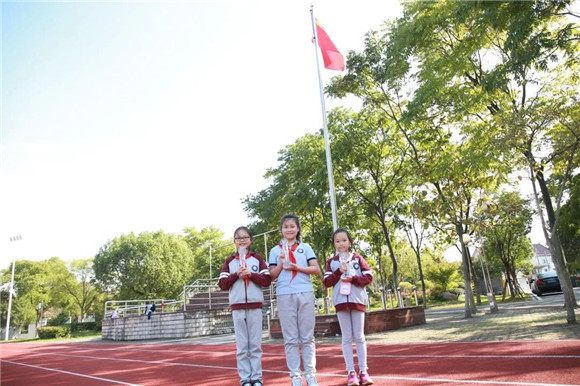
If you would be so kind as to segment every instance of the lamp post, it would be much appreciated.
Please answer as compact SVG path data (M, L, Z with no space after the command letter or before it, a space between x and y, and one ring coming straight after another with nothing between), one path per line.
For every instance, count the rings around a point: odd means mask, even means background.
M209 270L210 286L212 283L212 244L209 244Z
M9 289L9 299L7 313L5 337L6 342L9 339L10 321L12 301L12 297L14 292L14 283L15 261L15 257L12 262L12 266L11 279ZM22 237L19 235L10 237L10 242L22 240Z

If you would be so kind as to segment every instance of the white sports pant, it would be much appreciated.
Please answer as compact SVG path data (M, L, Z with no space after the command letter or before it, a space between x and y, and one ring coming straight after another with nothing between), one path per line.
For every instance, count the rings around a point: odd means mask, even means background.
M300 365L300 356L299 345L301 345L302 353L302 358L305 374L316 374L316 354L314 337L315 317L314 292L304 292L295 294L278 295L278 311L284 342L287 366L290 371L290 377L301 376Z
M237 367L241 384L252 381L262 381L262 350L261 346L262 328L262 308L257 309L237 310L232 311L235 333Z
M342 348L346 366L347 374L351 371L355 371L354 360L354 356L352 347L353 339L356 344L356 349L359 367L359 371L363 371L367 370L367 351L366 342L364 334L364 321L365 313L361 311L351 310L338 311L337 313L342 335Z

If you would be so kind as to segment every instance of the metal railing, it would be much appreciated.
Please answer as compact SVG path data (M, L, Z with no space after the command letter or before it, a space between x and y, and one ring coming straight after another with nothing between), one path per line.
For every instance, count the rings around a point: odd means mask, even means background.
M199 279L194 282L194 284L184 286L182 294L183 308L185 311L185 307L188 303L189 299L193 298L197 294L208 292L208 301L209 309L212 309L212 293L220 290L218 286L211 283L211 279ZM205 281L210 284L199 284Z
M142 299L138 300L117 300L107 301L105 304L104 318L112 318L113 311L117 310L118 317L124 317L144 315L146 310L147 305L154 304L156 308L155 312L170 312L181 311L183 308L183 300L149 299L145 300Z

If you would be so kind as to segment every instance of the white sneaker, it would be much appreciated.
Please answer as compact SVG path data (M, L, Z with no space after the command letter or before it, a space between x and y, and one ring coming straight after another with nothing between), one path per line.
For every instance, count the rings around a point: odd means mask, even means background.
M302 377L298 376L294 376L292 377L291 378L291 385L294 386L303 386Z
M310 386L318 386L318 384L316 378L314 374L307 374L306 377L307 385Z

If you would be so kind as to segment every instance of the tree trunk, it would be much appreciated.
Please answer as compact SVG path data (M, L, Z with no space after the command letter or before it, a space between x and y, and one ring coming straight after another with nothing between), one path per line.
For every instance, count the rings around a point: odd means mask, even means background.
M465 245L462 238L463 232L463 227L461 223L457 223L456 226L456 231L459 236L460 246L461 244L462 260L462 271L464 279L465 293L465 318L471 318L474 311L475 305L473 302L473 295L471 285L469 262Z
M575 310L578 306L576 302L570 277L563 252L556 222L556 217L547 185L544 179L542 170L536 170L536 179L540 188L543 201L545 205L548 218L548 222L550 229L548 233L550 238L547 242L551 252L553 260L564 296L565 303L564 303L567 313L567 324L576 324Z
M416 254L419 272L422 290L422 303L424 308L427 308L426 289L424 277L422 268L421 255L419 251L417 251Z
M396 297L400 305L401 300L399 294L397 290L398 286L398 266L395 255L390 238L390 233L386 225L383 221L381 224L389 252L390 257L393 265L393 276L392 274L393 282L393 290Z
M466 248L466 252L467 252L471 275L473 284L474 294L474 304L481 305L482 305L481 299L480 282L480 281L476 274L474 269L472 256L470 252L469 248ZM476 313L477 309L475 309Z

